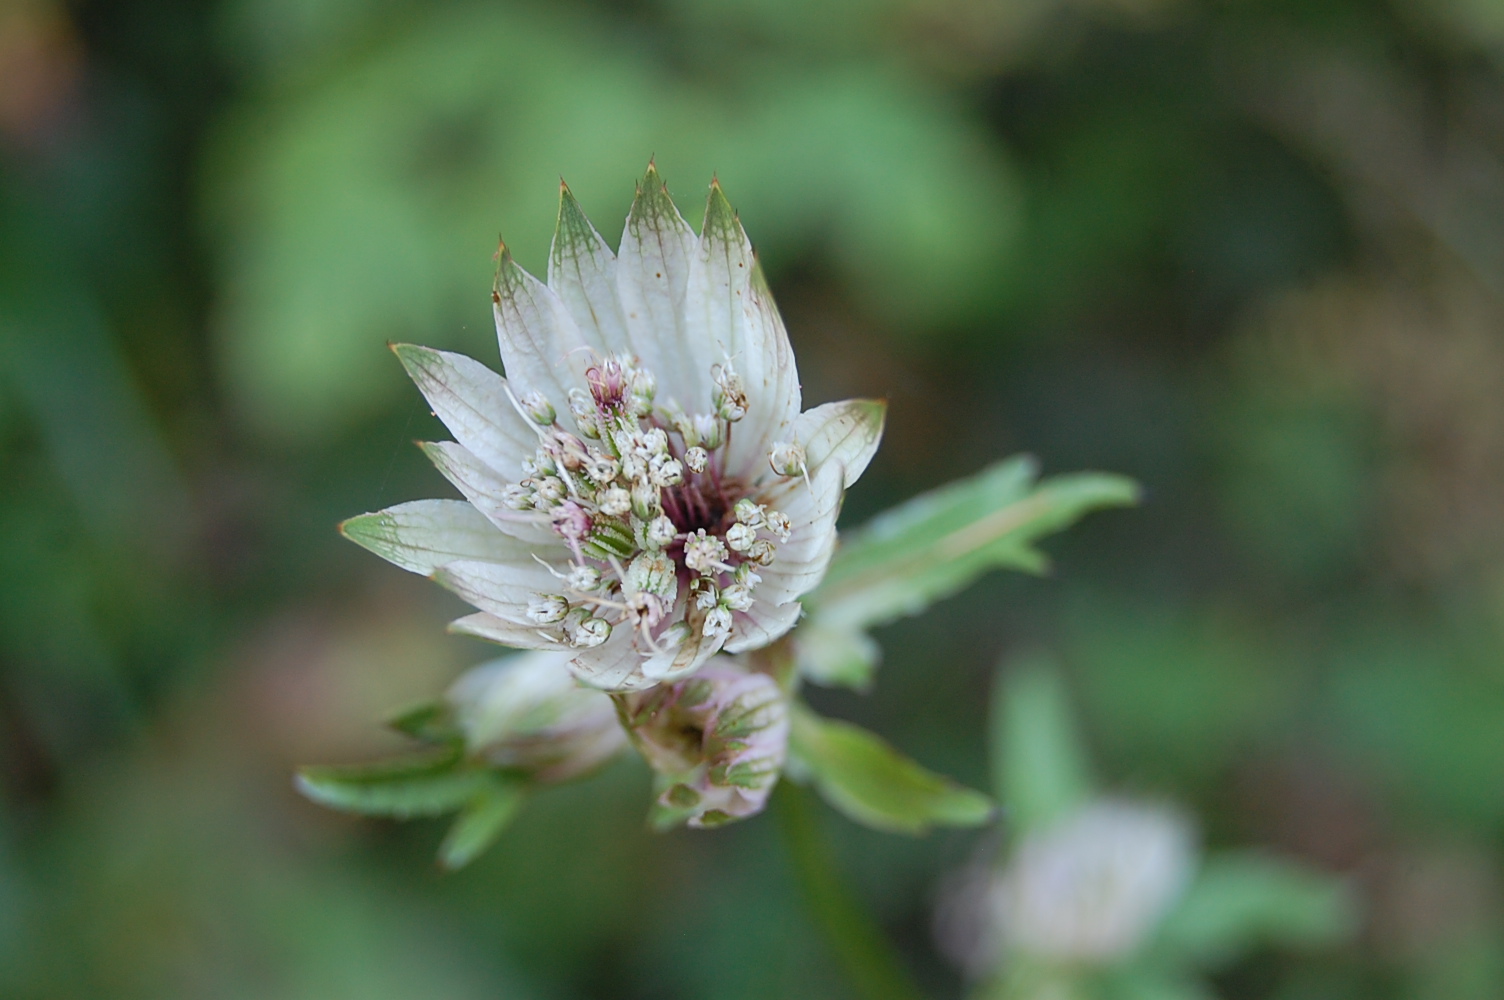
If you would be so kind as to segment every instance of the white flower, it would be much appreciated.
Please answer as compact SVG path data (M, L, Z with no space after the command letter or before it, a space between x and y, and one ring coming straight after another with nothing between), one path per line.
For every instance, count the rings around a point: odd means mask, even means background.
M469 752L496 766L524 770L537 780L551 782L566 780L596 768L626 747L628 741L609 697L601 692L579 687L567 668L568 653L533 652L513 656L474 668L457 680L446 696Z
M997 939L1004 949L1062 962L1108 962L1132 953L1154 929L1187 886L1195 866L1194 834L1189 823L1179 812L1121 800L1104 800L1088 805L1057 826L1025 836L993 887L991 901Z
M798 375L785 331L744 231L717 184L713 183L700 236L688 228L651 165L631 209L619 254L613 254L565 188L545 285L523 271L503 247L493 297L505 379L467 357L405 344L396 354L456 441L427 444L424 451L470 502L417 501L345 523L345 534L402 567L430 575L480 610L454 624L462 632L521 648L577 647L569 665L582 682L608 690L638 690L686 676L720 650L740 652L767 645L790 629L801 613L798 598L820 582L835 545L835 522L844 491L866 469L881 436L884 404L863 400L826 404L801 413ZM649 547L665 551L684 582L697 578L722 587L751 562L760 572L740 577L751 598L710 629L684 586L668 608L639 600L625 569ZM590 647L602 628L541 623L527 613L536 595L560 595L602 624L610 639ZM743 501L784 512L768 524L740 523L733 513ZM560 586L586 569L600 574L601 587L589 593Z
M778 779L786 757L789 731L788 699L769 675L746 672L730 657L716 657L693 677L626 698L623 718L632 731L634 741L652 767L667 779L659 800L660 807L681 813L692 827L715 826L760 812Z
M1003 970L1011 956L1063 966L1104 965L1131 955L1157 926L1187 887L1197 864L1191 823L1177 811L1121 800L1099 798L1052 827L1030 833L1018 843L1001 870L980 860L955 873L943 890L934 920L938 946L973 980L985 980Z

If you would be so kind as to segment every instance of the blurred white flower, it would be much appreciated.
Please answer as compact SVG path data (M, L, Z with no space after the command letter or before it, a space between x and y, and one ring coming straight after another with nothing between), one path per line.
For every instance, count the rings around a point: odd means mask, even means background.
M1057 827L1024 837L994 889L994 910L1004 947L1068 961L1106 962L1132 952L1151 932L1186 887L1195 867L1193 829L1184 817L1167 809L1122 801L1101 801L1086 807Z
M575 777L599 766L627 747L628 742L609 695L579 686L566 666L570 655L562 652L530 652L487 663L464 673L445 695L469 753L499 767L527 771L536 781L555 782Z
M1011 953L1062 964L1107 964L1133 953L1155 929L1187 887L1197 864L1194 829L1185 817L1172 809L1106 798L1087 805L1053 827L1028 834L1017 844L1003 868L961 873L937 916L937 933L943 948L975 979L995 972Z
M467 357L406 344L394 350L455 441L426 444L425 453L469 501L420 500L345 522L345 535L401 567L431 576L480 610L454 624L457 631L520 648L567 650L570 669L586 685L627 692L688 676L722 649L733 653L759 648L789 631L801 612L798 599L820 582L835 546L835 522L844 492L866 468L881 438L884 404L860 400L826 404L802 413L799 380L786 333L745 233L718 185L713 183L699 237L684 221L651 165L631 209L619 253L614 255L565 188L545 285L524 272L503 247L492 299L506 379Z

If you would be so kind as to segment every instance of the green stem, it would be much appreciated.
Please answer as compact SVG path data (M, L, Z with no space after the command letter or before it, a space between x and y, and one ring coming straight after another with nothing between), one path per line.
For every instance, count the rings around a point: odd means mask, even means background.
M775 802L788 850L808 906L859 996L865 1000L924 1000L924 996L875 922L853 896L838 874L835 860L819 829L811 791L784 780L775 791Z

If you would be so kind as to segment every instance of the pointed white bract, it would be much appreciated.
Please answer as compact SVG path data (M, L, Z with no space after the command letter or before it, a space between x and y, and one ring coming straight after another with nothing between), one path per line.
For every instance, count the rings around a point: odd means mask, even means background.
M745 233L718 185L713 182L701 234L693 234L650 165L628 218L619 255L614 255L565 188L545 284L523 271L503 248L493 295L504 378L467 357L404 344L394 350L456 441L425 444L425 451L475 510L404 505L347 522L346 535L405 569L430 575L480 610L456 623L455 630L517 647L558 650L580 683L610 691L641 691L691 676L719 651L745 652L778 640L800 616L798 599L819 583L831 558L842 495L868 465L881 437L885 407L872 401L832 402L802 414L798 376L788 338Z

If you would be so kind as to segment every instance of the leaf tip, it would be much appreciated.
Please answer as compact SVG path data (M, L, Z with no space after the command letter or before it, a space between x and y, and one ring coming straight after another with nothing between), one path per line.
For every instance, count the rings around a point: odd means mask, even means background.
M337 799L331 795L326 787L327 777L323 769L313 766L302 766L295 769L292 782L294 789L303 797L317 804L333 808L340 808Z
M383 512L373 512L355 516L338 523L337 528L342 536L361 545L365 545L389 534L392 523L391 516Z

